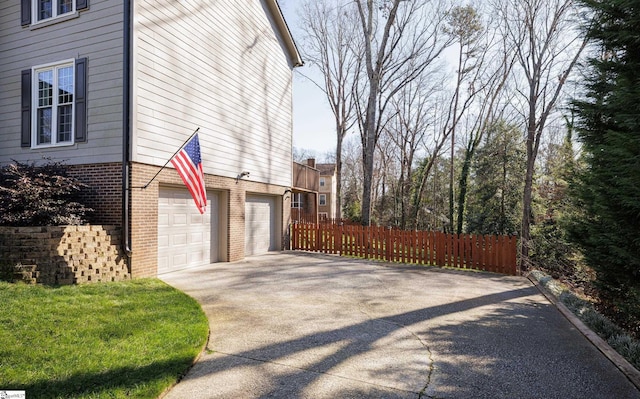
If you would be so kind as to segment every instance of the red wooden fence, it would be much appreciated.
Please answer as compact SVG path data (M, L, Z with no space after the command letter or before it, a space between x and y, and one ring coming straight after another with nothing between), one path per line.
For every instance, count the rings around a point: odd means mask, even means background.
M368 227L349 225L325 224L291 224L291 239L292 249L296 249L395 262L420 264L487 271L512 275L517 275L516 256L517 239L513 236L492 236L447 234L439 232L409 231L390 229L383 227Z

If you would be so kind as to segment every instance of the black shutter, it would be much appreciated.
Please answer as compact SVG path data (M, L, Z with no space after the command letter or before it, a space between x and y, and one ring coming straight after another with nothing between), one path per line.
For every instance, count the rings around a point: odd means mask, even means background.
M87 115L86 94L87 90L86 86L87 74L86 75L87 65L87 58L76 59L75 66L75 142L87 142Z
M31 90L32 73L31 69L21 71L21 147L31 147Z
M76 10L88 9L88 0L76 0Z
M21 0L21 22L22 26L31 24L31 4L32 0Z

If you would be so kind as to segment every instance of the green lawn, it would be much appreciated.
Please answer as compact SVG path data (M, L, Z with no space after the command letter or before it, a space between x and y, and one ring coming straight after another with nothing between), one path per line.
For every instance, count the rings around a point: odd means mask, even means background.
M121 283L105 283L55 288L29 285L0 283L0 389L25 390L27 398L155 398L176 381L188 368L205 345L208 333L208 322L200 306L191 298L156 279L142 279Z

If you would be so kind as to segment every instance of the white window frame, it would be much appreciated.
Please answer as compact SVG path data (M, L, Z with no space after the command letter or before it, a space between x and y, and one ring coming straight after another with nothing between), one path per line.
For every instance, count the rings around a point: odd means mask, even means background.
M319 182L319 186L321 187L325 187L326 181L325 183L325 179L324 177L320 177Z
M75 60L73 59L59 62L36 66L32 68L32 77L31 88L32 92L31 115L31 148L40 148L64 146L70 146L75 144L76 81ZM58 138L57 110L59 105L57 92L58 90L58 70L64 68L71 67L73 89L71 105L71 128L69 141L59 141ZM52 103L51 106L52 110L51 115L51 142L39 144L38 128L39 90L39 83L38 74L47 71L52 71L53 75Z
M326 206L327 204L327 198L326 194L319 194L319 206Z
M71 10L67 12L62 14L58 14L58 10L59 6L61 0L51 0L52 4L52 8L51 17L41 19L38 12L39 4L40 0L31 0L32 20L37 24L43 22L50 21L59 18L74 15L76 11L76 0L72 0Z

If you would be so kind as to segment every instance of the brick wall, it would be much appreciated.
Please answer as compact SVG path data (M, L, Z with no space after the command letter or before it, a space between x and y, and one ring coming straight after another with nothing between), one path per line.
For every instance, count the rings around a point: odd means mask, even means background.
M69 166L69 174L88 186L80 195L82 202L87 206L96 211L88 218L90 223L95 224L115 225L118 226L122 224L122 172L121 163L104 163L100 164L76 165Z
M35 267L32 277L38 284L60 285L106 281L117 281L129 279L130 275L125 257L120 246L120 230L112 226L85 225L81 226L12 227L0 227L0 266L14 266L18 264Z
M131 169L131 210L131 267L132 277L156 276L157 272L158 218L158 199L160 186L186 188L176 171L171 168L164 169L146 189L134 188L144 186L159 171L159 167L133 162ZM220 199L219 221L222 231L217 232L222 236L223 247L220 261L236 261L244 258L245 226L245 200L247 192L251 193L271 195L281 198L282 212L282 248L288 247L288 227L290 219L290 194L283 195L288 187L252 182L243 179L239 180L212 175L205 175L205 183L207 190L215 191L221 194Z

